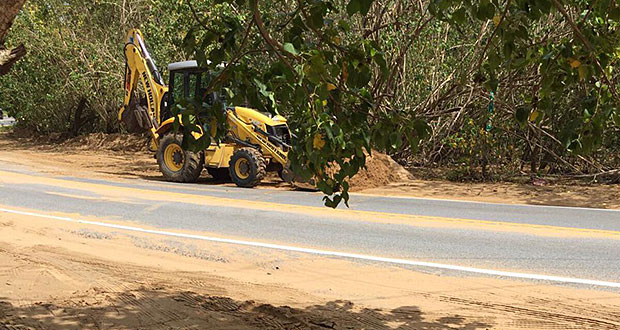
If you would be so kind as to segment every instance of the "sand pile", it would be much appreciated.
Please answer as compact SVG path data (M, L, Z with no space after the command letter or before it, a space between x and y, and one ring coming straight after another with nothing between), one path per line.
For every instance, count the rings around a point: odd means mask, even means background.
M112 134L98 133L92 133L63 141L59 145L60 148L72 149L75 150L99 150L122 151L130 152L147 151L147 146L148 138L144 135L122 134L116 133Z
M367 169L362 169L349 181L350 187L350 191L359 191L367 189L385 186L391 183L406 181L412 179L411 175L406 169L396 162L389 156L375 150L370 157L367 157L366 162Z

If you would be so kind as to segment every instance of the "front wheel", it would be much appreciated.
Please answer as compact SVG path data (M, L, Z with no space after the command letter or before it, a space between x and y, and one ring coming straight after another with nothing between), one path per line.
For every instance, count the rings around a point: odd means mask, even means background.
M185 150L181 147L182 135L169 133L164 136L160 141L156 156L160 170L167 181L180 182L196 182L200 176L204 165L204 158L201 153L196 153Z
M253 148L240 148L232 156L229 163L229 167L230 177L237 186L251 188L259 184L266 175L266 163L262 154L257 150Z

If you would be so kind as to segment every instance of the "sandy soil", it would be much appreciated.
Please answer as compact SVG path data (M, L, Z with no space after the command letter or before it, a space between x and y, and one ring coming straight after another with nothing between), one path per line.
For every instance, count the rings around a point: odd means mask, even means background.
M559 184L540 186L528 184L500 183L458 183L435 180L431 181L415 179L386 155L376 154L369 160L368 169L352 180L352 191L367 194L478 201L504 203L608 208L620 209L620 185L575 185ZM12 137L6 132L0 132L0 161L32 166L43 172L66 175L94 177L102 177L111 179L136 178L158 181L162 179L151 153L146 150L146 139L138 137L114 134L110 135L96 134L86 136L60 143L54 141ZM257 188L264 189L292 189L289 185L284 183L275 175L271 175ZM201 181L207 184L231 185L233 184L214 181L205 172Z
M0 329L97 329L120 328L164 329L181 328L212 329L505 329L620 329L620 294L612 292L583 290L484 278L460 278L431 273L421 273L383 265L355 263L298 254L232 247L227 245L124 232L89 226L0 213Z
M612 209L620 209L620 185L616 184L612 185L582 185L558 184L543 186L536 186L529 184L501 183L458 183L436 180L431 181L421 180L409 180L401 182L391 183L383 187L371 188L360 192L364 194L387 196L427 198L472 201L495 203L514 204L543 205Z

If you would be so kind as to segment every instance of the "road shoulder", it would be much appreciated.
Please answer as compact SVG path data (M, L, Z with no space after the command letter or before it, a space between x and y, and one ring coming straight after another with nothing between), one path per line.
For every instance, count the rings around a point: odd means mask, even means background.
M616 317L620 311L620 296L613 292L547 286L543 284L483 278L461 278L366 263L357 263L339 259L309 257L305 255L232 247L228 245L180 239L165 239L147 234L131 233L79 224L50 222L27 216L0 214L0 287L0 323L24 325L49 329L126 327L182 327L191 325L206 328L232 327L241 329L301 327L370 328L481 328L607 328L620 327Z

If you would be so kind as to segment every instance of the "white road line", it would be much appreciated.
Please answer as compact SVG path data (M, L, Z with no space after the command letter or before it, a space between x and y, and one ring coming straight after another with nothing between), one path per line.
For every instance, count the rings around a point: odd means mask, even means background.
M78 223L137 232L192 239L214 242L272 249L295 252L306 253L325 256L331 256L354 259L405 265L457 271L504 277L558 282L565 283L580 284L616 288L620 288L620 282L614 282L575 278L536 274L503 271L470 267L430 262L385 257L316 249L266 243L189 234L147 229L138 227L113 224L103 222L77 219L66 217L49 215L3 208L0 208L0 212L24 215L68 222Z

